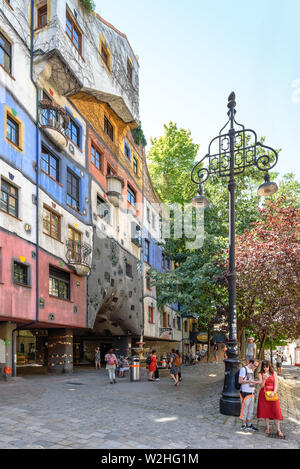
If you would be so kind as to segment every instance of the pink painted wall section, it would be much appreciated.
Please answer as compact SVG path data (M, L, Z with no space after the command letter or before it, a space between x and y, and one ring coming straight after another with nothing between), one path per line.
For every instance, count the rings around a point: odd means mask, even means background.
M0 230L0 320L14 319L16 321L30 321L35 320L36 311L36 267L35 248L34 246L15 236L5 233ZM40 307L39 314L39 322L53 326L86 327L86 278L79 277L72 272L65 263L40 250L39 255L39 298L44 299L44 307ZM71 296L70 301L64 300L49 296L49 264L70 273L70 286ZM13 264L14 260L29 266L30 287L15 284L13 280ZM54 315L55 319L52 321L49 320L49 314Z

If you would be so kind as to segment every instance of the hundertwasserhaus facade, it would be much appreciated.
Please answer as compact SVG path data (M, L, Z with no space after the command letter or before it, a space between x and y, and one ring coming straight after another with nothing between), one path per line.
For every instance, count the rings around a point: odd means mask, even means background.
M160 245L160 226L159 199L152 186L147 167L144 147L136 143L131 132L139 124L139 62L126 36L95 13L88 13L78 0L0 0L0 326L0 367L4 364L15 374L18 368L31 363L42 365L52 372L69 372L76 365L93 363L95 347L99 345L103 356L109 347L114 347L119 353L130 355L135 344L142 338L165 353L182 342L182 320L175 304L161 312L157 309L155 288L151 287L147 272L151 266L160 269L170 268Z

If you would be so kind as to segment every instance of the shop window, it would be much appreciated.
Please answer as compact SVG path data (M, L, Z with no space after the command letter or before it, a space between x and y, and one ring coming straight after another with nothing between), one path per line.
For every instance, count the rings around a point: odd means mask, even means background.
M43 232L52 238L57 239L55 240L60 240L61 226L61 216L59 215L55 212L47 207L44 206L43 213Z
M69 38L79 53L82 54L82 35L78 27L68 11L67 10L66 17L66 32Z
M29 286L29 266L23 264L15 261L13 267L13 275L14 283L26 286Z
M0 208L5 212L16 217L18 217L19 194L19 192L17 188L5 180L1 179L1 191Z
M49 295L58 298L66 300L70 300L70 274L53 266L49 266Z
M105 115L104 118L104 131L109 137L113 142L114 140L114 130L113 126L109 120Z
M73 172L68 169L67 172L67 204L73 208L79 211L80 207L79 198L79 187L80 179Z
M0 33L0 64L10 75L12 72L12 46L11 44L1 32Z

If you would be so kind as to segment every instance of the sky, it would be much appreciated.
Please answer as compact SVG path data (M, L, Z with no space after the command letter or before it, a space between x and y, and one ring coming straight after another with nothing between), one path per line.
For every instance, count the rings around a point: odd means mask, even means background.
M205 156L209 143L219 132L227 120L227 99L232 90L236 93L237 107L237 121L256 131L258 136L266 136L265 144L281 151L276 169L282 175L288 172L294 172L300 181L300 32L299 28L300 0L254 0L247 2L232 0L150 0L114 0L108 1L96 0L96 10L99 14L127 36L135 54L139 56L140 72L140 117L149 148L150 138L163 135L163 125L172 121L177 123L178 127L190 130L194 142L200 144L199 159Z

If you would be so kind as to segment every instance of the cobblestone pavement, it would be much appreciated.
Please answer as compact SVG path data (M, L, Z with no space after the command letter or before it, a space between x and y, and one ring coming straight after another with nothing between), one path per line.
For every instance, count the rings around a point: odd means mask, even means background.
M292 367L284 367L284 377L280 378L280 397L284 419L282 429L286 436L285 440L268 438L264 433L264 421L254 422L261 429L257 434L245 433L240 430L240 422L239 418L223 416L219 412L219 401L223 385L224 367L223 363L215 364L202 363L196 366L182 367L183 383L177 388L173 385L168 375L161 377L161 381L152 383L146 381L146 372L142 369L142 382L132 384L128 377L118 380L118 384L110 385L105 370L77 369L73 375L20 377L10 381L0 383L0 449L32 448L60 448L69 449L78 448L95 449L99 448L118 449L146 449L265 448L283 449L300 448L300 372Z

